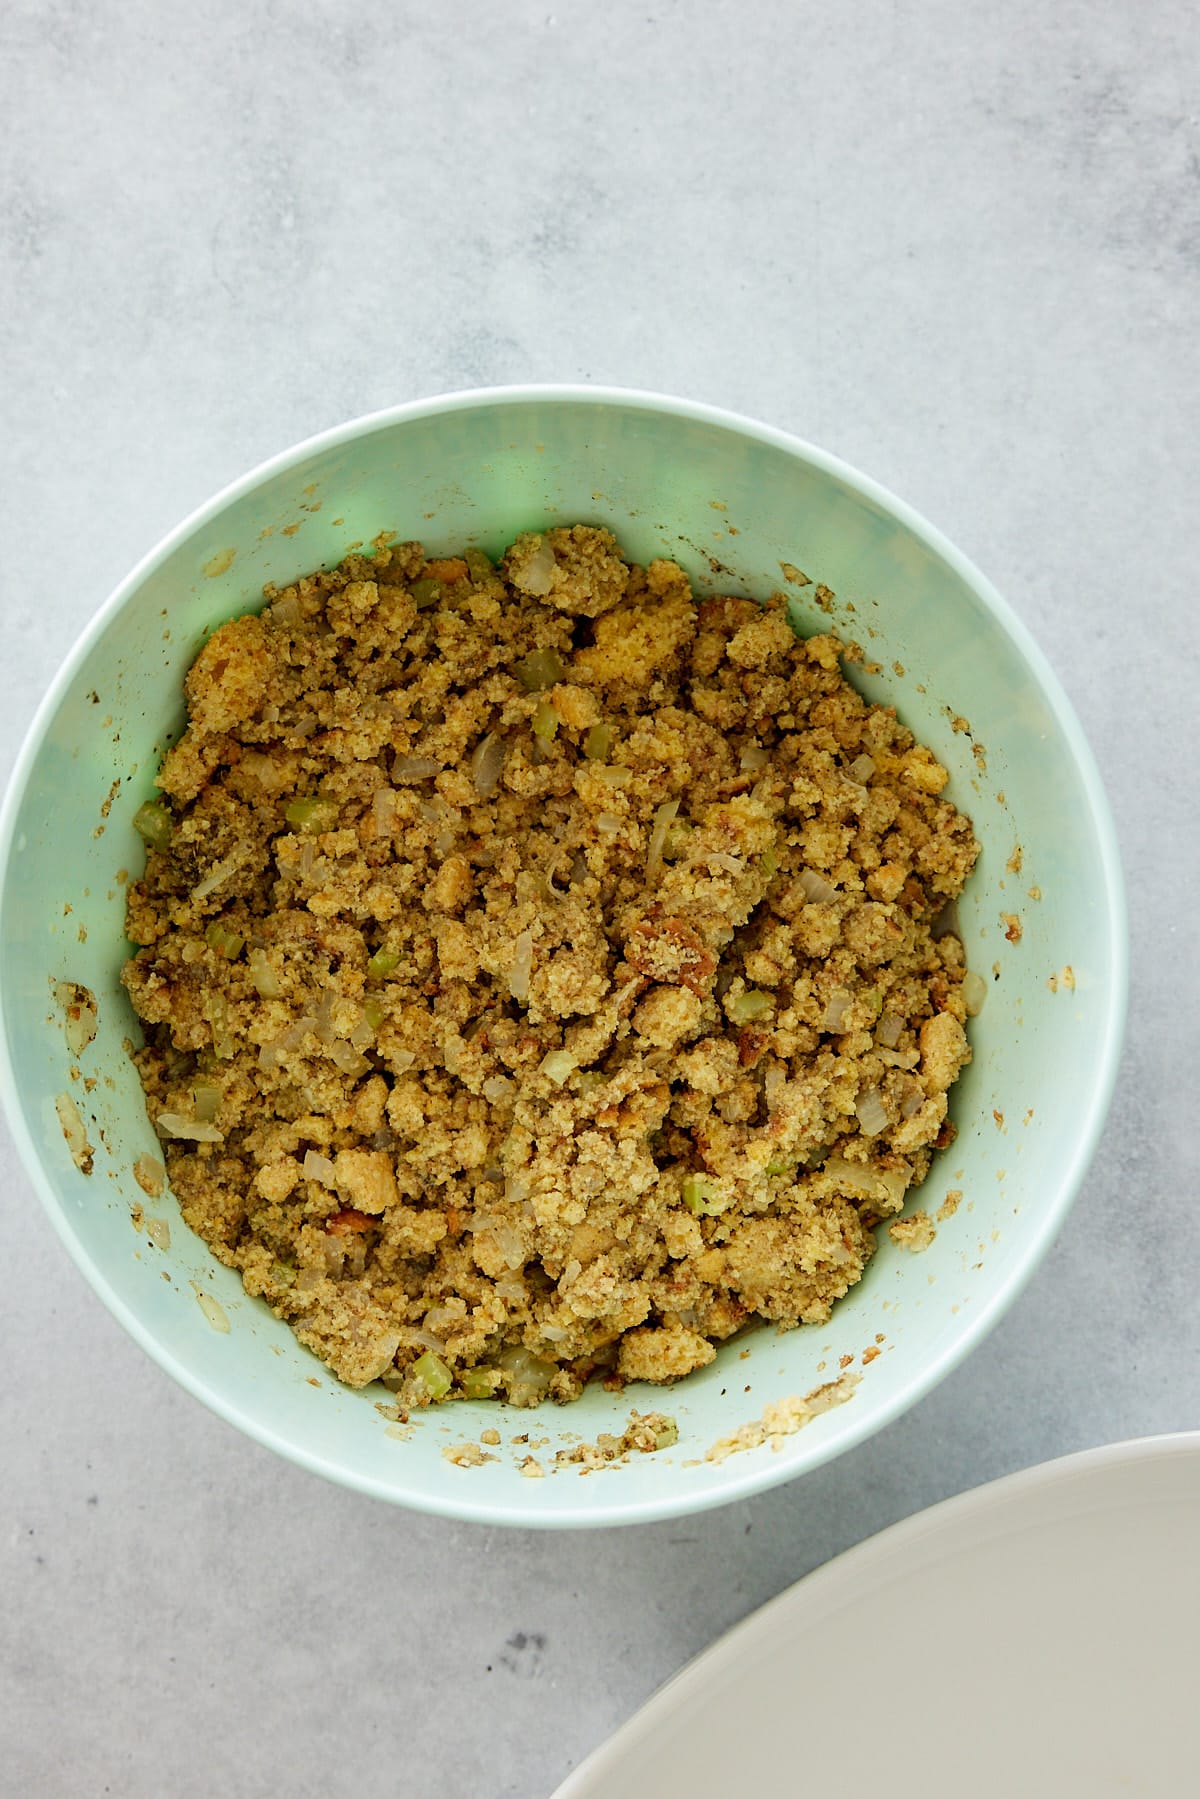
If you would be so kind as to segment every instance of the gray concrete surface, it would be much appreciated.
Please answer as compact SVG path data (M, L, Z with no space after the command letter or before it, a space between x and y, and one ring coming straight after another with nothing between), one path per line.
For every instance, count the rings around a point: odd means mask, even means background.
M665 1678L744 1613L829 1556L913 1510L991 1477L1085 1445L1199 1424L1197 1082L1196 517L1200 478L1200 39L1183 0L936 0L567 2L191 0L6 0L0 11L1 771L6 775L37 701L79 628L143 550L219 485L304 434L392 401L473 384L559 378L652 387L732 406L817 440L911 499L989 572L1052 656L1095 744L1120 828L1132 904L1134 1003L1125 1065L1110 1125L1081 1201L1042 1272L986 1346L916 1410L867 1446L789 1488L684 1524L550 1538L437 1523L354 1498L273 1459L187 1399L120 1333L53 1240L6 1136L0 1143L6 1268L0 1408L0 1790L21 1795L542 1795Z

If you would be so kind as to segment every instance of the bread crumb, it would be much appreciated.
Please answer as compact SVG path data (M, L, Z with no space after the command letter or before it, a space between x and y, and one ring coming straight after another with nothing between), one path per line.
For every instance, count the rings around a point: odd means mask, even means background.
M932 1222L923 1210L918 1210L906 1217L894 1221L887 1226L889 1236L901 1247L913 1253L919 1253L929 1248L935 1239L936 1233Z

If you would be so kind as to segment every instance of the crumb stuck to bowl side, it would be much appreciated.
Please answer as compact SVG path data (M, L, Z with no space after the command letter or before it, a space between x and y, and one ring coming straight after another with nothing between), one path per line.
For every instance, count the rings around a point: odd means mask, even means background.
M147 870L128 890L126 986L147 1032L137 1062L185 1221L350 1385L384 1378L407 1407L450 1396L571 1399L589 1379L671 1381L712 1360L715 1345L753 1320L823 1322L874 1252L874 1225L899 1210L949 1131L946 1096L969 1056L962 944L934 926L978 854L970 823L944 796L946 772L885 707L867 705L841 673L847 648L830 634L797 640L782 600L695 599L675 562L630 565L608 532L581 525L518 538L498 568L476 551L428 560L419 544L387 545L299 581L213 633L187 675L188 729L162 763L162 800L140 808Z

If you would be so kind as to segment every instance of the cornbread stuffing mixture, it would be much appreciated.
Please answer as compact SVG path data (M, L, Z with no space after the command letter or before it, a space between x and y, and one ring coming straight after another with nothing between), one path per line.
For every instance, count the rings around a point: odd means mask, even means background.
M816 1323L863 1273L880 1219L898 1212L949 1132L946 1095L968 1057L962 944L934 927L978 855L969 821L943 797L947 773L885 707L865 704L839 665L859 652L828 634L797 640L782 600L695 599L675 562L631 566L607 531L580 525L517 537L497 567L478 551L428 559L419 543L377 546L298 582L212 633L185 679L189 722L136 821L147 844L146 873L128 889L126 986L146 1031L137 1062L184 1219L345 1383L385 1380L404 1407L452 1396L571 1400L589 1379L671 1381L712 1361L718 1344L753 1319Z

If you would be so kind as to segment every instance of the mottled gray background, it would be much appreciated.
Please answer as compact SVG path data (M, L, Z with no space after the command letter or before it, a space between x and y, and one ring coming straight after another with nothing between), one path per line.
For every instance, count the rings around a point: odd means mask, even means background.
M1128 1050L1112 1121L1078 1207L1047 1265L985 1348L910 1415L865 1447L787 1489L686 1523L554 1538L443 1524L353 1497L277 1461L198 1408L129 1343L66 1262L4 1138L0 1789L16 1794L546 1795L571 1765L717 1633L820 1561L916 1508L997 1475L1081 1446L1199 1423L1197 1084L1196 618L1200 339L1200 41L1186 0L867 0L505 4L501 1L4 0L0 10L1 771L6 774L37 700L80 627L141 552L214 489L300 436L393 401L476 384L556 378L646 386L732 406L819 441L903 493L975 557L1036 631L1084 718L1113 797L1131 890L1134 998Z

